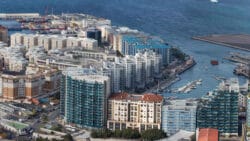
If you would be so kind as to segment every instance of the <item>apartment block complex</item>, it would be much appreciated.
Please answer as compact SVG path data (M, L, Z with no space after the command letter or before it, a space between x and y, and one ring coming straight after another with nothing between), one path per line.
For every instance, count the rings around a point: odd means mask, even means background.
M117 93L119 94L114 94L110 96L108 104L108 115L107 128L111 130L115 130L117 129L119 130L129 128L136 129L140 131L143 131L149 129L161 129L161 110L163 102L163 97L159 95L153 94L149 94L139 95L124 93Z
M11 40L11 46L22 45L23 45L28 48L34 47L36 46L40 46L44 47L46 51L48 51L52 49L63 49L73 47L81 47L83 48L93 50L91 49L97 48L98 44L97 40L89 38L68 37L56 35L46 35L32 34L28 34L14 33L16 34L12 34L10 38Z
M1 65L0 63L1 70L6 70L16 72L20 72L25 71L26 66L28 65L28 61L24 58L24 49L26 49L22 46L17 46L13 47L4 47L0 49L0 57Z
M21 73L5 71L1 73L0 78L0 96L2 99L9 100L23 99L25 98L29 99L35 97L40 96L47 93L48 92L54 92L59 90L60 85L60 73L58 70L54 69L46 68L44 67L43 69L39 68L39 66L30 65L27 70L26 73Z

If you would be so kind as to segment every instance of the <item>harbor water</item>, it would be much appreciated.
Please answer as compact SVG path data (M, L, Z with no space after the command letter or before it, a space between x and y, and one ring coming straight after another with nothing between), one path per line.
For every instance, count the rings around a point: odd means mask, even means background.
M42 14L47 13L53 13L57 14L74 12L75 13L85 13L100 17L103 17L112 20L113 24L138 29L153 35L159 36L165 40L171 45L179 47L188 54L194 57L197 63L195 66L181 75L181 80L171 86L177 88L182 86L193 80L202 79L202 85L196 86L198 88L186 94L177 94L165 93L164 96L176 96L180 98L197 98L203 96L209 91L215 89L219 82L214 76L229 78L232 77L237 77L233 74L233 70L236 65L222 58L230 54L228 52L238 52L250 55L250 53L230 48L212 44L194 40L191 39L192 36L215 34L242 33L250 33L250 26L249 22L250 18L250 1L244 0L221 0L217 3L213 3L208 0L123 0L110 0L106 1L100 0L38 0L35 3L34 0L0 0L0 13L15 12L38 12ZM213 67L210 63L210 60L219 60L219 65ZM239 77L242 84L245 80L243 77Z

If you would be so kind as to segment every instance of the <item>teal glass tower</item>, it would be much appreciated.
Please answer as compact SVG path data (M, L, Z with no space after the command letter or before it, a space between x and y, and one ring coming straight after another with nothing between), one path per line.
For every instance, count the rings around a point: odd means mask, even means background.
M76 72L71 72L69 73L65 71L63 74L63 78L61 82L62 83L61 92L61 114L66 122L69 123L74 124L80 127L91 128L104 128L106 125L107 115L106 110L107 112L107 99L109 95L110 88L109 79L107 76L85 74L85 73L80 74Z
M239 85L233 82L235 81L231 80L230 81L220 84L220 85L219 89L209 93L204 97L202 98L198 106L197 111L197 123L196 121L197 128L214 128L219 130L220 134L229 135L238 135L238 103Z

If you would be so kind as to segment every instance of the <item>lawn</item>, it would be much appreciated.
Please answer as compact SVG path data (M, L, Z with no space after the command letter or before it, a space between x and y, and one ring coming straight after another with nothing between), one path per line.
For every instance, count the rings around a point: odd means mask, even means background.
M8 125L13 127L18 130L25 129L23 128L29 127L25 124L16 122L12 122L8 121L7 123Z

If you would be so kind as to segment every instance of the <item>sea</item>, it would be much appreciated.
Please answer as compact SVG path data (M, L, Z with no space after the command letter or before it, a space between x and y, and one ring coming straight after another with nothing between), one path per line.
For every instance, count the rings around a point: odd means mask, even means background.
M82 13L90 14L99 17L106 18L112 20L113 25L122 26L127 26L131 28L140 30L160 37L173 46L178 47L186 53L194 57L197 63L194 67L181 74L181 80L171 86L171 88L177 88L182 86L193 80L202 79L202 85L196 86L198 88L187 94L182 94L164 93L164 97L193 98L199 98L203 96L209 91L216 89L220 81L216 80L213 76L217 76L227 78L238 77L242 85L247 80L243 77L239 77L233 74L233 69L237 65L222 58L228 56L230 52L237 52L250 55L250 53L226 47L198 41L191 39L192 36L215 34L236 34L241 33L250 34L250 0L221 0L217 3L213 3L209 0L0 0L0 13L33 12L37 12L41 14ZM15 26L16 22L4 21L0 21L0 24ZM219 60L219 66L213 66L210 64L210 60Z

